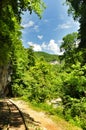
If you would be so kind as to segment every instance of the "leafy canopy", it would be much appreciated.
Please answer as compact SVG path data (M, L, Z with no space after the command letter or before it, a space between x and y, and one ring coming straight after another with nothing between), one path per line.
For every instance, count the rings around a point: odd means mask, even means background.
M69 11L68 9L69 14L72 13L72 14L74 18L74 19L78 19L79 23L80 23L79 36L79 37L81 41L79 45L80 48L86 48L86 26L85 28L86 22L86 0L66 0L67 5L69 5Z
M21 21L21 14L23 14L23 12L27 10L28 10L31 14L33 10L41 19L41 15L44 9L45 9L45 5L43 1L41 0L12 0L14 1L6 0L1 0L0 3L0 65L4 65L9 63L7 62L9 62L11 58L11 54L16 45L20 43L19 42L21 38L21 25L20 27Z
M61 50L64 51L62 58L65 60L65 64L69 66L70 65L76 62L77 61L77 57L76 53L75 55L78 44L78 42L77 37L78 39L78 33L74 32L74 33L66 35L67 36L63 37L63 41L60 47Z

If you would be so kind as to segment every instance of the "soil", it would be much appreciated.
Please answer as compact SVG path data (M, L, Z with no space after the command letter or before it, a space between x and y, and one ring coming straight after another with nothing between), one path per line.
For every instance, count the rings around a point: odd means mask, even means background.
M29 107L24 101L21 101L17 100L19 101L14 101L14 102L20 109L22 111L25 118L26 122L27 125L29 130L64 130L62 129L58 126L57 125L54 121L51 121L53 120L49 118L48 115L47 116L44 112L40 112L33 110L31 110L33 109Z

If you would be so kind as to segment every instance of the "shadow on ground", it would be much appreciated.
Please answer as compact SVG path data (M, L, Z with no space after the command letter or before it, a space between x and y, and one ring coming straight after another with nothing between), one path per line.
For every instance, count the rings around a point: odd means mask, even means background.
M41 123L39 121L35 121L34 118L33 118L28 114L23 112L23 115L25 119L26 123L31 124L35 126L39 126Z
M21 126L23 122L22 120L21 117L18 111L15 110L12 111L12 113L10 113L9 108L6 102L4 100L0 100L0 130L3 130L4 128L8 127L8 124L10 124L10 126L12 126L12 127L17 127L17 128ZM13 109L14 109L14 108Z

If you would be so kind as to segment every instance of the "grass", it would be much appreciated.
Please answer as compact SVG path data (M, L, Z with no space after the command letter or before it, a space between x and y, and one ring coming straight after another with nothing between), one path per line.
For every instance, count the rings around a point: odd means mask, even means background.
M54 122L56 122L57 125L63 130L82 130L82 129L78 127L73 125L74 124L71 124L58 116L51 116L51 118L52 118Z

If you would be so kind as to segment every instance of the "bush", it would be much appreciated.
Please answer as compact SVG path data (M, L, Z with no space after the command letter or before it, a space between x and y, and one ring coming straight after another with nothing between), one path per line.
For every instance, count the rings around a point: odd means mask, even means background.
M65 107L64 108L64 113L66 120L67 120L76 125L83 128L85 130L86 130L86 99L84 98L78 99L74 98L76 99L73 98L69 98L68 101L68 103L66 103ZM66 101L67 102L67 99Z

